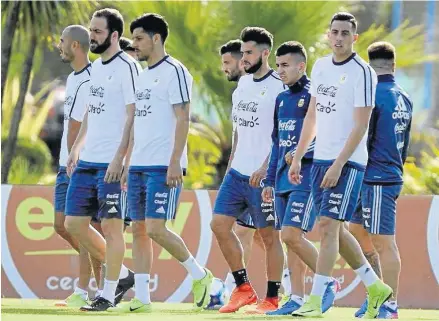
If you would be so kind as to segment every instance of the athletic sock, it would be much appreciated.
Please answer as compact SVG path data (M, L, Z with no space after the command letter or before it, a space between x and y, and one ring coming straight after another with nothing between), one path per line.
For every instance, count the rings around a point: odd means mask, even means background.
M188 259L186 261L182 262L181 263L192 277L195 280L199 280L203 279L206 275L206 272L204 268L199 265L199 264L191 254Z
M150 290L149 288L150 274L135 274L135 297L140 300L143 304L147 304L151 303L150 298Z

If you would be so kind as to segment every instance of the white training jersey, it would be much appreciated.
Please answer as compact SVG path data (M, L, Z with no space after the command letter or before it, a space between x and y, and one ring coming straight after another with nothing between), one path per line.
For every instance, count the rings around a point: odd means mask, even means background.
M61 142L61 146L59 158L59 167L66 167L69 153L67 143L67 139L69 123L72 119L79 122L82 122L86 109L87 100L90 86L90 82L91 64L89 64L84 68L77 72L73 72L68 76L66 84L64 107L64 113L63 132Z
M246 75L241 77L239 81L238 86L232 97L233 103L233 110L236 117L236 128L238 135L238 140L234 156L232 161L231 168L246 176L250 176L261 167L270 153L272 141L271 136L274 122L273 117L274 117L275 101L278 94L286 89L277 74L271 69L265 76L259 79L254 79L252 75Z
M142 71L139 77L136 90L136 114L134 128L134 146L130 166L155 168L158 167L163 168L169 165L174 148L177 119L175 113L173 105L190 102L192 89L193 78L187 69L182 63L170 56L165 56L162 60ZM187 168L188 164L186 146L182 155L180 164L182 168Z
M349 136L354 126L354 108L370 106L374 107L377 81L377 77L375 72L363 59L353 52L352 56L343 62L339 63L334 62L331 55L326 56L317 60L313 67L311 78L311 95L316 97L316 125L317 130L314 154L314 159L319 160L335 160L339 155L344 147ZM367 150L367 131L349 160L363 165L367 164L368 155Z
M121 142L126 118L126 106L135 102L135 86L141 67L132 57L121 51L105 62L99 57L92 65L92 69L90 81L90 87L88 99L88 125L84 149L80 155L80 160L93 163L107 164L112 161Z

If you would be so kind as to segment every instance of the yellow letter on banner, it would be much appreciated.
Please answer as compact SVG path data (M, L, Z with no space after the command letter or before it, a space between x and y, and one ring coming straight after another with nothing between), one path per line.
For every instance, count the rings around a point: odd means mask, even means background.
M20 233L26 238L30 240L39 241L50 238L54 232L53 226L54 218L53 214L54 210L52 203L45 199L40 197L29 197L20 203L16 211L16 225ZM45 226L37 228L32 228L31 225L37 223L50 224L50 226ZM30 211L35 208L39 208L42 213L34 214Z
M178 208L176 217L175 221L168 221L168 227L174 232L180 236L182 232L188 218L188 217L193 205L193 202L181 202ZM163 248L158 258L162 260L168 260L172 258L171 254L164 249Z

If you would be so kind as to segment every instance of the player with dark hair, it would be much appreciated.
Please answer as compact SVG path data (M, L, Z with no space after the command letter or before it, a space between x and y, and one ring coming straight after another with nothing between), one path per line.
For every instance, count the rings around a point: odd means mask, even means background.
M274 105L277 95L284 90L284 86L275 72L269 67L268 59L273 43L273 37L267 30L257 27L248 27L241 30L241 44L242 60L245 71L248 75L242 76L232 97L236 123L235 138L237 142L230 168L222 183L215 203L213 220L211 226L223 254L235 279L236 286L231 295L230 301L218 311L225 313L235 312L242 307L257 302L257 295L249 281L243 258L243 251L241 245L233 229L236 220L247 210L264 243L266 252L267 272L268 285L266 298L258 303L256 307L247 313L264 313L278 308L278 294L283 267L283 252L279 232L275 230L275 213L272 203L264 203L261 196L262 188L267 169L271 143L270 133L272 133Z
M120 301L123 295L134 284L134 277L122 263L125 250L123 234L124 214L121 208L121 187L120 178L122 173L123 163L128 147L130 133L134 120L135 104L135 83L140 67L130 56L120 50L119 40L122 35L124 22L120 13L114 9L102 9L93 14L90 24L90 50L94 53L98 53L101 57L92 64L89 95L86 101L88 109L67 161L67 171L71 176L67 196L65 225L68 232L74 236L89 252L92 256L105 263L105 279L102 294L88 306L81 307L85 311L104 311ZM89 227L90 219L96 214L101 223L105 241L97 231ZM103 126L112 130L102 130Z
M130 139L130 146L135 142L130 159L129 170L122 176L122 184L128 180L128 197L130 216L133 221L133 253L135 269L135 297L129 302L121 304L110 310L116 312L147 312L151 310L149 287L152 254L151 240L153 240L178 260L192 277L192 289L194 300L194 310L200 311L208 304L211 284L213 277L212 273L198 263L189 251L180 236L167 228L166 221L175 219L179 197L182 187L183 180L188 164L186 147L188 132L193 78L184 65L166 53L165 42L168 35L168 24L161 15L149 13L141 16L131 23L130 28L133 38L133 47L136 51L139 61L146 61L148 66L139 76L135 95L136 99L135 120Z
M311 174L312 197L320 219L320 248L311 295L305 304L292 314L305 317L317 317L322 315L322 297L332 277L333 268L339 252L361 279L367 289L369 301L365 318L376 318L379 307L392 295L392 289L380 280L363 254L357 241L343 224L351 219L356 207L367 161L367 132L370 116L375 103L376 75L372 68L353 51L353 45L358 38L355 16L345 12L335 14L331 21L328 37L333 53L317 60L312 69L311 101L304 123L297 149L289 171L290 181L295 184L301 184L301 164L309 146L315 137L314 159Z
M398 319L397 298L401 261L395 237L396 223L396 202L402 189L403 181L403 167L406 159L410 137L410 133L413 105L408 95L395 81L395 48L389 42L376 42L368 47L369 63L378 75L378 83L376 91L375 105L369 125L368 148L368 160L361 192L361 201L358 209L351 221L350 230L357 239L361 246L364 254L379 277L389 284L393 291L392 297L380 307L378 318L389 319ZM354 316L361 317L366 313L367 300Z
M130 39L123 37L122 36L119 40L119 44L121 49L132 57L137 60L137 55L134 48L132 46L132 42Z
M311 97L309 91L311 83L306 74L307 52L300 42L290 41L282 44L276 51L276 63L281 80L289 88L277 96L275 106L271 154L267 176L262 194L263 201L268 203L275 200L276 214L278 218L277 225L282 228L281 236L288 249L288 266L293 272L291 276L292 290L291 297L282 307L275 311L268 312L267 315L288 315L300 308L303 304L305 288L305 274L307 266L315 272L318 252L314 245L305 237L306 233L312 230L315 222L316 216L311 195L310 174L313 159L314 141L309 147L302 161L302 182L298 185L292 185L288 179L288 169L295 152L296 146L300 138L301 131ZM339 286L334 278L328 285L323 297L322 309L325 313L332 305L335 298L335 293Z

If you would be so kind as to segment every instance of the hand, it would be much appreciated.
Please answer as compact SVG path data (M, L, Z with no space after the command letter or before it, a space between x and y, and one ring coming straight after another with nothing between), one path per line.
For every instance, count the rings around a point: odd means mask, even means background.
M167 173L167 185L172 188L173 187L177 187L182 185L183 179L183 174L180 163L178 162L171 162L168 168Z
M250 178L249 182L251 186L257 188L261 187L261 182L266 176L267 170L265 167L261 167L252 174Z
M113 160L108 167L104 180L107 183L111 183L120 181L122 173L123 166L122 165L122 160L118 157L116 156Z
M293 159L291 163L290 168L288 173L288 177L290 182L295 185L299 185L301 182L302 176L300 175L301 167L301 162L294 158Z
M292 154L289 152L285 155L285 162L289 165L291 165L293 158Z
M262 195L262 199L264 203L269 203L273 202L274 198L273 195L273 188L269 186L267 186L263 188Z
M326 172L321 184L320 187L324 189L325 188L332 188L336 186L340 177L343 166L340 166L338 163L334 162Z
M70 178L73 172L76 167L79 157L79 152L76 152L73 148L70 153L68 158L66 168L67 166L67 174Z
M127 190L127 183L128 173L129 171L127 167L125 167L123 171L120 179L121 189L125 191Z

